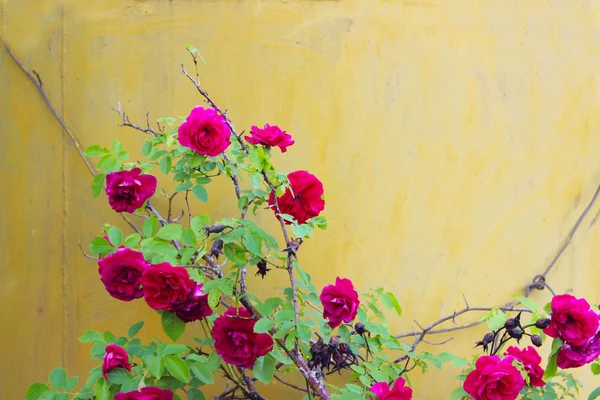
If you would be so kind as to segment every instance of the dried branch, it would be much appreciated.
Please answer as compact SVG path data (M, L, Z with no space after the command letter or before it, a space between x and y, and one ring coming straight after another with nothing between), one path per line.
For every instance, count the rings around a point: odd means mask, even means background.
M303 392L308 393L308 389L307 391L306 389L293 384L286 381L282 379L276 374L274 374L274 378L281 383L285 385L295 389Z
M112 110L119 114L120 118L121 118L122 122L119 126L129 127L142 132L146 134L150 134L156 136L162 135L162 132L157 131L153 129L150 125L149 118L149 111L146 112L146 116L147 126L146 128L141 127L140 125L134 124L130 121L129 117L126 115L122 109L121 103L118 100L118 109L112 108Z
M416 321L415 322L421 329L421 331L401 334L394 336L397 338L412 336L418 336L411 347L411 351L414 351L420 343L424 341L425 336L429 334L450 332L451 331L469 328L482 323L478 321L458 327L455 327L446 329L434 330L434 328L443 323L449 321L455 322L457 317L468 312L479 311L486 311L488 312L497 309L507 312L530 312L532 311L526 308L502 307L498 307L494 308L490 307L469 307L468 302L466 307L458 311L456 311L451 315L443 317L433 322L424 328ZM396 363L404 361L410 356L404 355L395 360Z

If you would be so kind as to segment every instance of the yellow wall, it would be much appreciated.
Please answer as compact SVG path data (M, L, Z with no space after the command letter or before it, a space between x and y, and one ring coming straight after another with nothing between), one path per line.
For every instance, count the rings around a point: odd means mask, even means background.
M225 107L240 128L271 122L286 128L298 142L283 156L275 156L281 171L306 168L324 180L330 229L302 248L302 260L320 286L340 275L353 279L362 291L383 284L398 295L406 313L393 324L396 332L412 331L412 319L427 323L461 305L463 293L473 305L503 305L548 264L600 182L600 1L413 0L269 1L63 0L0 0L0 30L27 67L38 71L50 98L83 145L107 145L117 137L131 150L142 144L141 134L115 127L118 121L111 109L119 98L134 120L142 121L146 108L156 116L185 115L199 99L180 73L179 62L188 61L183 44L195 44L209 63L200 70L208 91ZM70 374L84 374L94 364L88 359L89 346L78 344L77 337L88 329L110 329L120 333L142 317L148 320L145 339L159 333L158 318L141 302L125 304L108 297L98 279L96 265L80 253L103 222L122 223L103 198L91 198L90 176L74 148L42 102L34 87L0 48L0 318L0 399L22 398L29 383L45 379L52 367L64 365ZM599 302L600 229L593 223L600 208L597 204L585 221L548 280L557 291L571 291ZM414 372L415 399L443 399L454 386L454 369L420 379ZM458 335L442 349L467 356L482 329ZM234 207L232 200L211 203L208 211L221 217ZM213 199L233 197L228 182L211 187ZM271 384L271 399L283 398L281 385ZM600 385L587 371L581 375L589 388ZM532 297L541 303L550 300L547 290ZM275 229L271 213L258 219Z

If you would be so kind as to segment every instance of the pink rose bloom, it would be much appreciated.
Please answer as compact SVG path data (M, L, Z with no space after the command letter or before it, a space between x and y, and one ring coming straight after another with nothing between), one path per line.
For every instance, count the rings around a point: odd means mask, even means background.
M202 284L197 284L190 293L186 301L175 309L175 312L180 319L185 322L190 322L203 319L208 316L212 315L213 311L208 304L208 295L202 291Z
M186 302L191 291L195 288L196 284L189 276L188 272L185 268L172 266L167 262L154 265L150 265L144 272L142 276L142 281L144 297L149 306L156 310L166 310L173 311Z
M318 216L325 206L325 202L322 197L324 192L322 183L313 175L303 170L299 170L288 174L288 179L293 192L287 189L283 195L277 198L280 211L284 214L289 214L295 219L298 224L303 224L309 219ZM271 208L277 213L274 207L275 192L271 192L268 203ZM286 221L287 225L291 222Z
M145 387L138 391L133 391L125 393L117 393L114 398L114 400L173 400L174 397L173 392L167 389L162 389L155 387Z
M263 333L254 333L254 326L256 322L252 317L251 313L244 308L237 308L230 307L224 314L215 320L212 332L212 336L215 341L214 345L216 353L220 355L224 361L230 364L245 368L252 368L258 358L265 355L271 351L273 346L273 340L269 334Z
M181 145L201 154L211 156L217 156L225 151L230 144L231 131L224 117L219 114L215 109L211 108L204 109L202 106L196 106L184 122L178 127L178 140Z
M142 206L147 199L154 195L157 185L157 181L155 177L151 175L141 174L141 168L135 168L129 171L125 171L113 172L106 175L106 192L108 196L109 203L114 210L118 212L133 212Z
M288 147L295 143L291 136L277 126L270 126L269 124L265 124L264 128L259 128L256 126L251 126L251 136L245 136L245 139L250 143L256 145L258 144L271 147L278 146L283 154L286 152Z
M541 387L545 385L545 383L542 379L544 371L540 365L542 359L539 355L534 347L530 346L524 349L520 349L514 346L510 346L503 355L506 355L512 356L524 365L525 369L528 373L530 381L529 386Z
M148 266L142 253L126 248L121 248L114 253L109 254L98 261L100 278L109 294L115 298L124 301L129 301L139 298L143 296L143 290L141 284L141 280L143 272Z
M583 346L573 346L566 344L563 345L559 351L557 362L558 367L564 369L580 367L589 363L593 362L596 358L600 357L600 332L599 332Z
M553 296L551 304L551 320L550 324L543 332L554 338L558 337L565 343L574 346L585 346L588 341L596 334L599 326L599 318L597 314L591 310L588 302L584 299L578 299L571 295L567 294Z
M358 293L355 291L351 280L337 277L335 285L328 285L323 288L320 295L320 299L323 305L323 317L328 320L328 325L332 328L340 326L342 322L350 323L356 316L360 303Z
M371 387L371 391L376 395L378 400L412 400L412 388L405 386L406 380L402 377L398 377L394 383L392 390L387 382L379 382L375 384Z
M122 368L131 371L131 366L129 361L129 357L125 349L119 346L112 344L108 344L105 349L105 355L103 361L102 369L102 373L105 379L108 380L107 373L112 370L116 368Z
M508 356L501 360L497 355L492 356L481 356L476 362L476 368L468 374L463 385L464 390L471 396L473 400L512 400L517 399L521 390L525 385L525 380L517 368L511 364L515 360L512 356Z

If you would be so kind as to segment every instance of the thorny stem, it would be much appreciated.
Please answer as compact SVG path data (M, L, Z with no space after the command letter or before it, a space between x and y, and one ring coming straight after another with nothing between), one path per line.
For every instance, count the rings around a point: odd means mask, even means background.
M153 215L154 214L162 226L165 226L169 224L151 204L149 200L148 200L146 204L146 209L150 211ZM179 243L176 239L173 242L174 247L178 250L182 249L181 248Z

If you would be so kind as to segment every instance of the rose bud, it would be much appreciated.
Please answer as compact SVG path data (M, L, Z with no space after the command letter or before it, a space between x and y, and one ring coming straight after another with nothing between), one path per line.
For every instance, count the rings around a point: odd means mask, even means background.
M550 324L550 319L548 318L539 318L535 323L535 327L540 329L544 329L548 327Z
M541 347L542 345L542 340L540 336L540 335L535 334L530 336L531 341L533 345L537 347Z
M481 341L476 342L476 346L474 347L483 346L483 351L487 351L488 347L489 344L493 342L494 338L494 334L492 333L487 333L483 338Z

